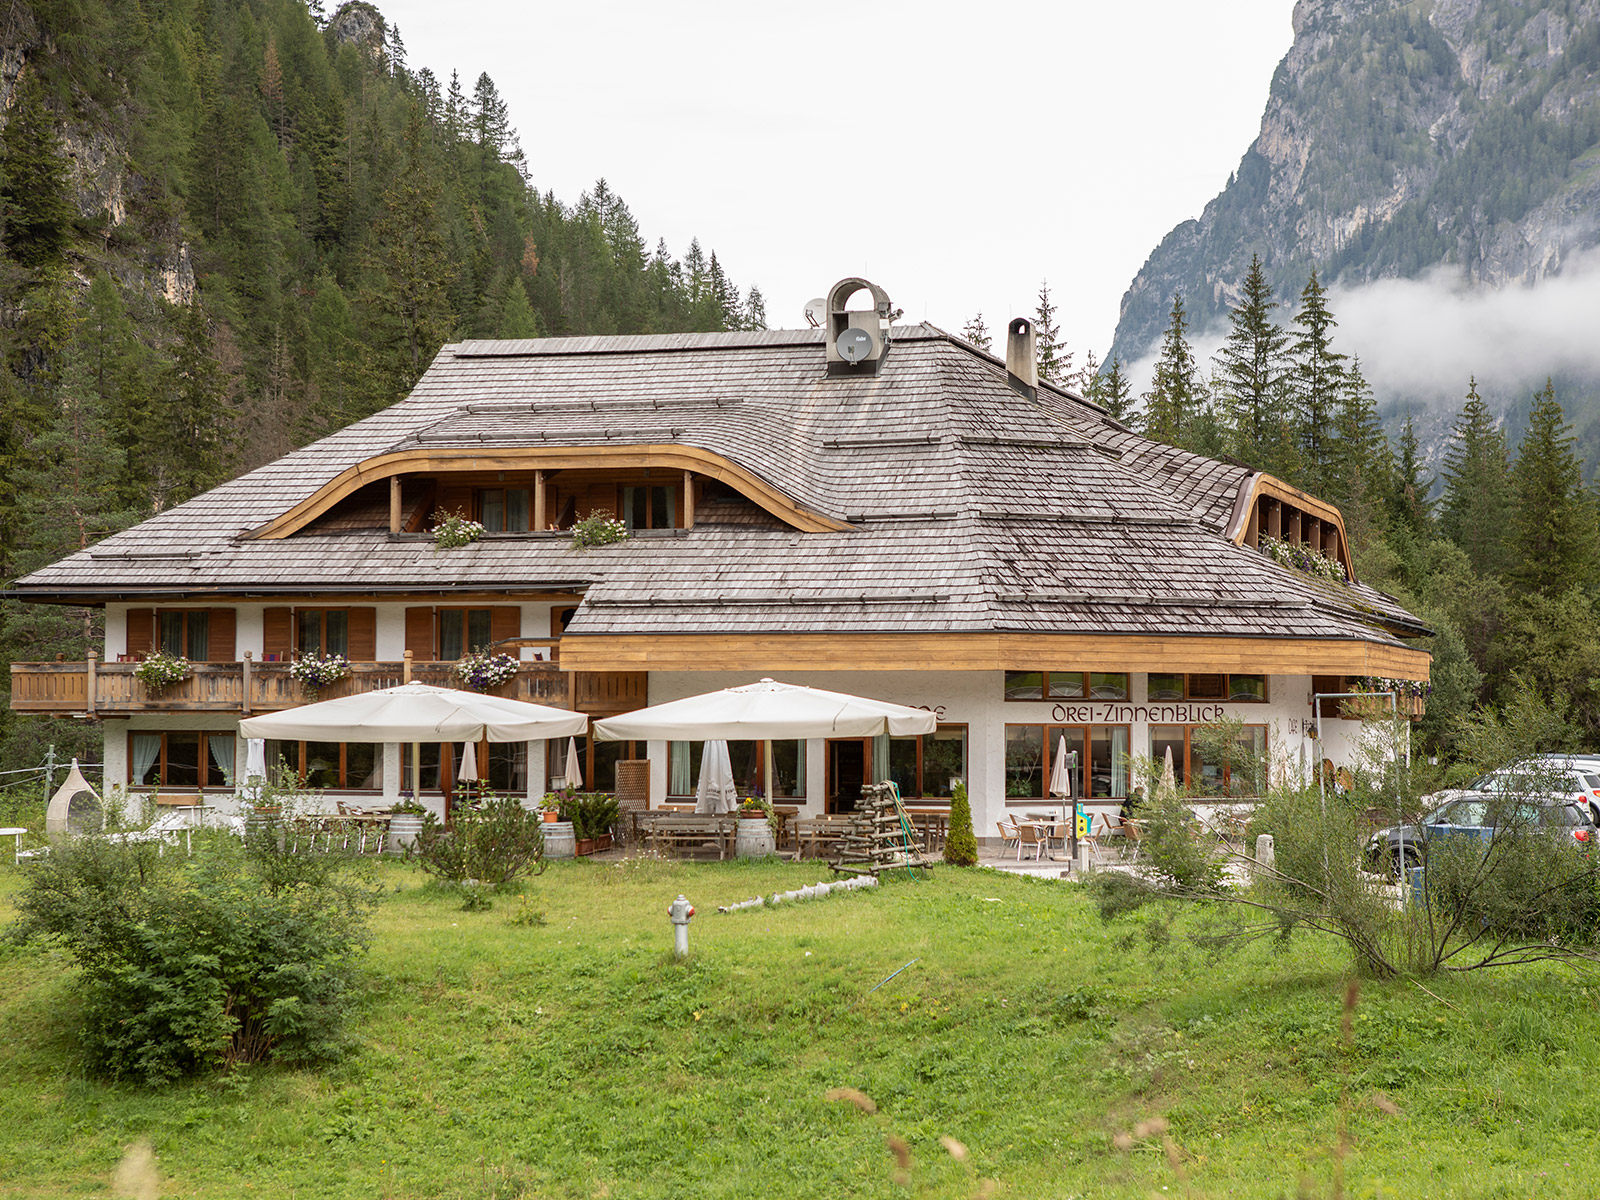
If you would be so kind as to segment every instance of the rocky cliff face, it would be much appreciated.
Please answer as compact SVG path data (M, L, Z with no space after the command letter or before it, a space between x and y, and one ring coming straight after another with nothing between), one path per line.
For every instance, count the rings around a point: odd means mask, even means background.
M1177 226L1152 253L1124 295L1114 349L1125 360L1139 357L1159 335L1174 291L1181 291L1199 329L1223 315L1255 252L1260 254L1283 297L1295 295L1313 264L1332 282L1415 275L1439 263L1453 264L1477 285L1498 286L1556 275L1575 252L1600 243L1600 0L1523 4L1510 0L1436 0L1418 5L1387 0L1299 0L1294 11L1294 43L1274 76L1259 135L1225 188L1198 218Z

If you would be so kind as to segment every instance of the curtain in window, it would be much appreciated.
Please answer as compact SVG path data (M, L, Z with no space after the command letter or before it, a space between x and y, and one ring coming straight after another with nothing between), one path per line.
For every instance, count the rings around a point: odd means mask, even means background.
M225 786L232 787L234 784L235 740L233 736L225 734L211 734L206 737L211 759L222 773Z
M133 733L131 738L132 744L132 763L131 782L137 785L146 782L146 777L159 758L161 743L160 734Z
M1128 796L1129 732L1127 727L1115 726L1111 728L1112 761L1111 792L1112 797L1124 797Z
M889 734L885 733L872 738L872 778L866 782L870 783L882 782L891 779L890 739Z
M684 741L671 742L669 750L669 763L670 769L669 794L675 796L687 796L695 794L691 772L692 747L690 742Z

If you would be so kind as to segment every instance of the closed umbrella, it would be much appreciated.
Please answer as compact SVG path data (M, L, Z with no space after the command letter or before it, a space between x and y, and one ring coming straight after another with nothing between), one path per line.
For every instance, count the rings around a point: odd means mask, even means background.
M457 778L462 782L470 785L478 780L479 776L476 758L476 743L469 741L465 745Z
M581 770L578 761L578 751L576 746L575 735L569 739L565 770L563 781L566 788L572 791L580 791L584 785Z
M1049 794L1061 798L1065 801L1073 798L1072 778L1076 755L1068 751L1066 738L1063 734L1060 738L1050 781ZM1062 805L1062 822L1064 826L1067 822L1067 804Z
M265 740L260 738L248 738L244 782L241 794L252 799L259 799L267 774L265 751Z
M758 682L657 705L597 722L594 729L599 740L654 740L677 741L708 740L791 740L818 737L844 737L905 736L935 732L938 718L931 711L835 692L763 679Z
M1166 748L1161 776L1157 790L1170 800L1177 792L1177 787L1172 749L1170 745Z
M703 751L700 777L696 793L696 813L721 815L731 811L739 805L727 741L714 739L706 741Z

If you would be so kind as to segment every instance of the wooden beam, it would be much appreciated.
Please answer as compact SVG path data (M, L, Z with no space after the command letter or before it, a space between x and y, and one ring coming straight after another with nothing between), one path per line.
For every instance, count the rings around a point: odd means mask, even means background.
M574 469L663 468L689 471L722 481L791 526L805 532L849 531L852 525L809 508L747 468L722 455L699 447L674 444L639 444L578 447L540 446L503 448L491 451L446 448L405 450L381 454L345 470L277 518L249 532L246 536L262 540L288 537L361 488L399 473L418 474Z
M389 530L391 534L397 534L401 532L402 518L402 495L401 476L397 474L390 477L389 514Z
M1320 522L1323 528L1322 545L1324 554L1344 563L1352 583L1356 580L1343 518L1337 507L1264 473L1251 476L1240 485L1240 494L1225 535L1238 545L1258 545L1261 535L1284 537L1282 507L1285 503ZM1334 530L1335 550L1327 550L1329 526Z
M694 477L692 471L686 470L683 473L683 485L684 501L683 505L684 519L683 528L692 530L694 523Z
M710 669L747 671L854 670L909 671L1083 670L1227 673L1381 675L1396 678L1427 680L1431 656L1424 650L1353 639L1279 638L1226 638L1141 635L979 633L929 634L569 635L561 640L561 667L581 671L693 671Z
M532 529L537 532L543 532L546 527L546 513L545 470L536 470L534 474L533 493L533 512Z

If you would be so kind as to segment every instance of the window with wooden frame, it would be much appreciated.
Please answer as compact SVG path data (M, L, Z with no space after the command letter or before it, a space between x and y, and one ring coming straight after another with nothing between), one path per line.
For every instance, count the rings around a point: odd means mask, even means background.
M1005 757L1007 802L1051 800L1050 784L1062 753L1067 754L1072 798L1124 798L1129 792L1130 726L1122 725L1061 726L1060 725L1005 725L1006 744Z
M521 635L522 612L520 605L498 605L483 607L441 607L421 606L407 608L405 614L405 647L416 661L456 661L468 653L482 650L504 651L516 655L517 651L499 644Z
M524 796L528 794L528 744L524 742L500 743L481 742L476 745L475 760L479 769L479 779L486 781L490 789L502 796ZM440 791L441 766L453 793L463 752L457 744L421 743L418 756L420 789L425 793ZM406 792L412 788L411 745L402 743L400 789Z
M801 740L780 740L772 742L773 778L769 796L772 800L805 798L806 792L805 742ZM705 743L701 741L672 741L668 748L668 795L676 799L689 799L695 796L699 781ZM729 741L729 757L736 786L741 795L768 794L765 765L760 741Z
M955 786L967 778L967 750L968 728L965 724L940 724L933 733L911 737L889 737L888 776L897 786L903 799L934 800L948 802Z
M600 741L580 734L575 740L583 792L610 792L616 791L616 762L634 758L644 750L644 744L635 742ZM569 754L574 738L547 740L546 760L548 785L551 790L563 789Z
M383 747L378 744L267 740L265 750L269 774L275 774L281 762L286 763L304 787L353 791L382 791Z
M1129 699L1129 673L1123 672L1056 671L1006 671L1004 698L1008 701L1029 701L1071 699L1085 699L1101 701L1124 701Z
M286 662L297 657L325 657L341 655L354 662L370 662L376 660L376 609L372 607L318 607L303 608L269 607L263 613L263 662Z
M1171 754L1176 785L1209 795L1240 797L1260 796L1267 786L1267 725L1244 725L1233 747L1219 746L1203 732L1209 727L1201 725L1152 725L1149 730L1151 759L1159 772Z
M232 732L163 730L159 731L129 731L128 783L130 788L224 788L232 785L236 739Z
M528 532L531 527L531 489L524 487L478 488L474 496L477 519L484 525L486 532Z
M1261 674L1204 674L1150 673L1147 678L1147 702L1190 700L1222 701L1232 703L1265 703L1268 699L1267 675Z
M157 651L186 658L193 662L231 662L236 660L236 613L232 608L159 608L129 609L126 615L126 658L138 661Z
M336 655L349 657L349 609L302 609L295 612L297 651L299 657L323 658Z
M676 528L677 488L672 485L653 485L623 486L621 509L624 522L630 530L665 529Z

